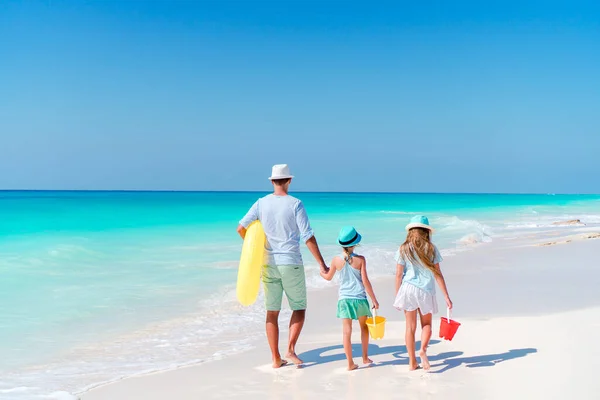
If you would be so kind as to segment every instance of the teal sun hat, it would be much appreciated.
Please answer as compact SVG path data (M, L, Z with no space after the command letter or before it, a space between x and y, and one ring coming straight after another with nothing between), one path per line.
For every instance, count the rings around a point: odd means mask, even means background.
M429 221L427 217L422 215L417 215L412 218L411 217L410 223L405 227L406 231L408 231L413 228L422 228L430 230L432 234L435 230L430 226Z
M360 243L361 239L362 239L361 235L357 232L355 228L351 226L346 226L341 229L338 238L338 243L343 247L351 247L355 246Z

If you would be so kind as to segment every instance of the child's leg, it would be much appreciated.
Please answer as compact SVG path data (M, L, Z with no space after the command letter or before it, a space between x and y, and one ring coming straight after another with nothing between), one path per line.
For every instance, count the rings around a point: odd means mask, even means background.
M415 342L416 320L417 310L412 311L405 311L406 322L405 341L409 358L409 369L410 371L414 370L418 368L418 364L416 359L415 348Z
M351 335L352 333L352 320L348 318L343 318L343 343L345 354L347 358L348 364L348 371L353 370L358 368L358 365L355 364L353 360L352 353Z
M430 366L427 355L427 350L432 333L432 313L424 315L421 314L420 309L419 312L422 330L421 345L420 356L422 365L425 370L429 370Z
M359 323L361 331L362 356L364 364L370 364L374 362L368 358L368 353L369 335L368 328L366 324L367 316L362 316L364 317L359 317Z

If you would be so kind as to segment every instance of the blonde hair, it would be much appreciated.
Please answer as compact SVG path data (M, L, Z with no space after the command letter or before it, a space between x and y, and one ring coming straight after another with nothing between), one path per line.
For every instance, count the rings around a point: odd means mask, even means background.
M435 255L435 249L433 244L430 239L430 230L423 228L411 228L408 233L406 240L400 247L400 252L404 259L409 259L414 263L421 263L436 276L441 276L440 272L433 262Z
M345 255L344 260L349 263L351 263L353 256L352 258L353 249L357 246L352 246L350 247L343 247L343 250Z

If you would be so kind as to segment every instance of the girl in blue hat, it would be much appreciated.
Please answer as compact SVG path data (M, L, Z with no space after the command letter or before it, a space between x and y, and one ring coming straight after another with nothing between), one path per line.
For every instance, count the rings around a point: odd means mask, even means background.
M432 229L426 216L414 216L406 227L407 237L396 253L397 270L396 277L396 295L394 306L405 313L406 321L405 341L409 358L409 370L415 370L419 368L416 358L415 339L417 320L417 313L419 314L422 331L420 356L423 368L427 371L430 367L426 352L432 333L432 314L437 313L438 309L435 294L435 282L439 286L444 296L448 309L453 308L439 264L442 260L442 256L431 240Z
M328 281L332 280L336 272L339 272L339 280L340 284L337 311L337 317L343 319L343 344L348 363L348 371L354 370L358 368L353 359L351 342L352 326L352 320L358 320L360 325L363 363L367 365L373 362L368 356L368 349L369 335L366 323L367 318L371 316L367 295L372 299L373 307L378 310L379 306L367 274L365 257L355 254L354 250L361 240L361 235L352 227L343 227L338 237L338 243L343 247L343 254L333 259L330 268L325 272L321 272L321 276Z

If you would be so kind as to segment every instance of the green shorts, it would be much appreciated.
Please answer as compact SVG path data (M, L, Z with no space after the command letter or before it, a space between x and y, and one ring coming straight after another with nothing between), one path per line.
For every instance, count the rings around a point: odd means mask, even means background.
M304 267L301 265L264 265L262 271L262 280L264 285L266 309L269 311L280 311L284 291L287 297L291 310L305 310L307 305L307 301L305 275Z
M337 318L358 320L359 318L364 316L371 317L370 307L367 299L339 299L337 309Z

